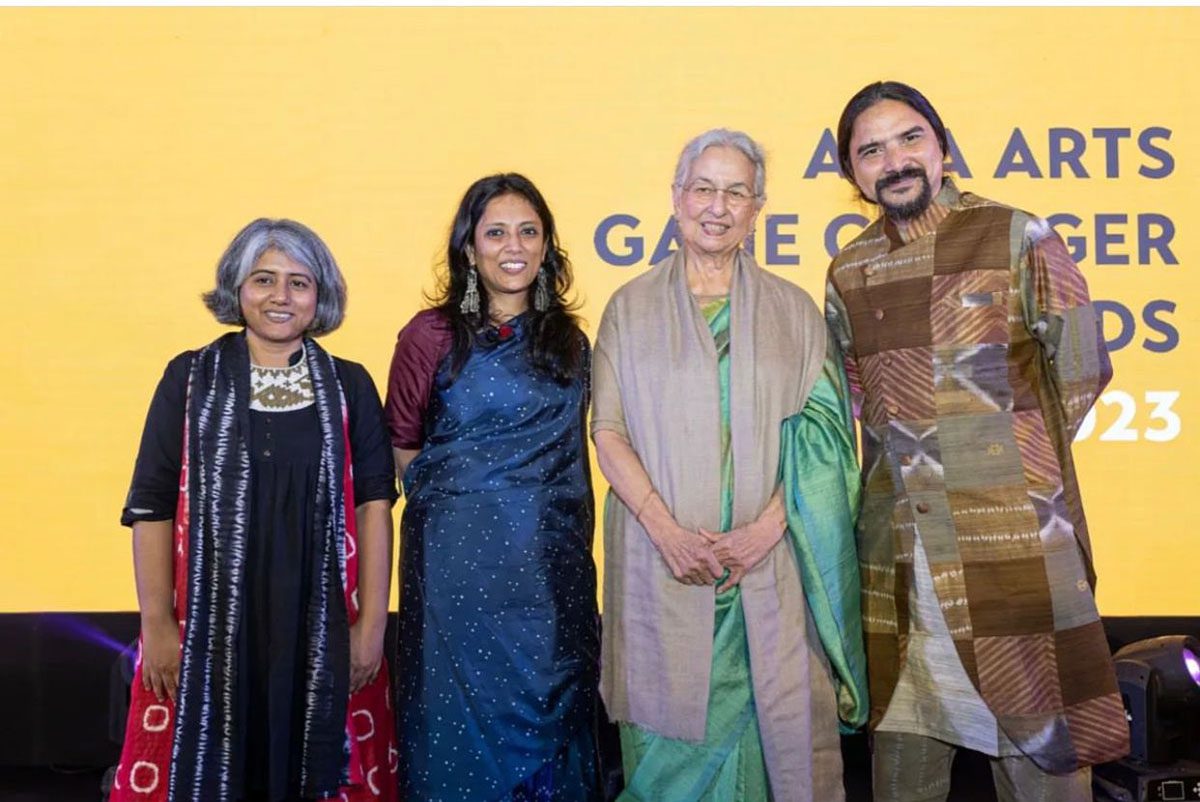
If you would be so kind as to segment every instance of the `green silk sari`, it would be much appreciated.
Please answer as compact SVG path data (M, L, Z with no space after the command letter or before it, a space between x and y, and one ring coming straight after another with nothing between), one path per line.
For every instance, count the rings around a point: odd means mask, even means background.
M861 614L861 587L855 536L861 493L861 485L847 377L835 341L830 338L824 367L801 412L783 421L781 433L780 480L784 493L789 538L795 551L807 604L834 675L838 706L839 728L849 734L865 724L869 713L866 666Z
M812 617L837 678L839 715L843 731L850 732L864 723L867 710L865 659L862 646L858 573L853 533L859 498L859 474L844 369L832 349L802 412L783 421L780 478L784 485L788 525L786 534L795 551ZM619 725L626 785L619 802L769 802L771 795L753 697L746 627L739 586L716 595L712 668L705 741L698 743L664 737L629 723ZM714 338L718 356L721 416L721 531L732 527L734 483L730 419L730 311L727 297L701 306Z
M754 706L745 623L739 586L717 595L715 612L713 659L705 740L701 744L663 737L628 723L620 724L621 742L626 789L619 799L623 802L651 802L656 799L683 802L726 802L730 800L765 802L770 799L765 765ZM702 311L714 336L718 357L721 416L721 531L729 531L733 522L733 468L730 421L730 366L729 306L727 297L704 305Z

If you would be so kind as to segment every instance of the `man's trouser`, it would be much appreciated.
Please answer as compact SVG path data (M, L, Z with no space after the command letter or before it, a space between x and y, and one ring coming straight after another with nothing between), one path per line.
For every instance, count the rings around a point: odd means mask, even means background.
M946 802L950 789L952 760L958 748L933 738L894 732L875 732L872 759L873 771L874 802ZM1091 768L1084 768L1066 775L1055 775L1044 772L1027 756L989 758L998 802L1092 802Z

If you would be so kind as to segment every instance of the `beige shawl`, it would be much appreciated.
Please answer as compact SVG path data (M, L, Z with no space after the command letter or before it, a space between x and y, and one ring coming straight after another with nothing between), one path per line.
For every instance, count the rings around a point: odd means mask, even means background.
M710 329L687 286L682 250L617 290L604 312L595 349L592 432L611 429L629 441L661 497L682 527L720 529L720 405L716 350ZM670 737L702 742L705 736L715 609L714 587L678 583L629 509L613 496L606 507L604 527L605 560L601 690L611 717ZM842 798L835 696L826 661L808 612L793 551L786 537L742 582L755 704L773 793L777 801ZM760 514L777 486L781 422L801 409L821 370L826 351L826 330L822 314L805 290L758 267L750 255L740 252L731 283L731 432L734 469L734 527L748 523Z

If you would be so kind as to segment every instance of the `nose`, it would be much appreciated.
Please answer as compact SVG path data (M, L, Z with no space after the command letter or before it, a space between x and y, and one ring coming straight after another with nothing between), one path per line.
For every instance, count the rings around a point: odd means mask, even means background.
M291 289L288 285L287 281L277 282L272 288L270 299L273 303L284 305L290 302Z
M883 164L885 172L890 173L900 169L903 161L902 155L899 149L891 145L884 147L884 162Z
M724 214L728 210L727 193L725 189L715 189L709 208L712 212L718 215Z

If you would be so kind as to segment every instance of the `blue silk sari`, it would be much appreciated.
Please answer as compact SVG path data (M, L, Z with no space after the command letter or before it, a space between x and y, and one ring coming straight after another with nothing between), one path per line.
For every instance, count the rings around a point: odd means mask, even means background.
M526 315L510 321L512 336L477 343L456 381L449 382L445 362L438 372L427 415L425 444L404 475L407 505L403 515L397 709L402 797L408 802L514 800L585 802L599 796L594 734L599 648L595 566L591 554L594 515L583 423L588 401L584 378L562 385L529 366Z

